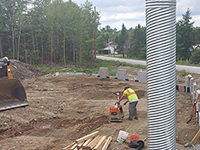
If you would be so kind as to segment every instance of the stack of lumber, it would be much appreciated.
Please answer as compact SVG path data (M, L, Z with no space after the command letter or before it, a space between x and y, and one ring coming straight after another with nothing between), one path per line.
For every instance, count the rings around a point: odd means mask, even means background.
M107 150L108 147L112 139L112 137L111 136L107 138L106 136L99 135L99 131L95 131L97 132L94 132L78 139L76 141L69 145L63 148L63 150Z

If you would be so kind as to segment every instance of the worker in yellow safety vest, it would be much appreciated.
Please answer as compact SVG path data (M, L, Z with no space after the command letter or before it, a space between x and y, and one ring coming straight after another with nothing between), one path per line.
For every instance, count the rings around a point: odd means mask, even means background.
M118 103L124 98L126 97L127 99L125 103L124 104L124 105L128 104L126 103L129 102L129 116L128 120L133 120L133 116L134 118L134 119L138 120L137 109L136 107L138 102L138 97L134 90L130 88L128 87L130 86L125 86L123 93L123 94L117 102Z

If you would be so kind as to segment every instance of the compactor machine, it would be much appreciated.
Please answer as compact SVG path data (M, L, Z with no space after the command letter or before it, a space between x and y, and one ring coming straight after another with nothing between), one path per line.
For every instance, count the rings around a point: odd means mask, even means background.
M14 79L11 73L10 62L7 57L3 57L5 58L0 58L0 111L1 111L18 107L27 106L28 104L26 93L24 88L20 81L18 79Z
M121 105L119 104L121 103L115 103L115 104L114 106L110 106L109 113L110 117L109 121L110 119L110 122L122 122L124 117L124 113ZM117 100L119 100L122 94L122 92L118 92L118 91L112 94L116 95L115 96Z

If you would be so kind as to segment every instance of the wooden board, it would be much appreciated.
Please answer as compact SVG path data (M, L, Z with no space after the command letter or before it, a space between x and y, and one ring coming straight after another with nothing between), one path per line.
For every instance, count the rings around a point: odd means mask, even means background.
M200 134L200 130L199 130L194 137L191 142L194 146L195 145L197 141L198 137L199 139Z
M75 144L69 149L71 150L75 150L75 149L77 146L77 144Z
M97 132L94 132L83 137L76 140L77 145L78 144L87 140L91 138L96 136L99 132L100 131L95 131Z
M87 146L88 148L89 146L92 150L98 142L100 137L101 136L96 136Z
M109 136L105 143L102 149L103 150L107 150L107 149L109 145L112 140L112 139L111 135L110 138Z
M86 148L89 143L94 139L92 138L89 139L84 143L82 147L85 148Z
M84 143L83 141L81 144L80 142L77 146L78 149L80 149Z
M101 145L103 145L104 140L105 142L106 136L102 136L104 137L101 137L99 141L94 148L94 150L98 150L99 147L100 149Z

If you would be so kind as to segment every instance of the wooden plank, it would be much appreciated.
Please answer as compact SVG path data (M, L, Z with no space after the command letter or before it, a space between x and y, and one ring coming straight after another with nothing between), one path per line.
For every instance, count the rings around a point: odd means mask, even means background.
M75 150L75 149L77 146L77 144L75 144L69 149L71 150Z
M84 150L91 150L91 148L87 147L85 148L82 149Z
M199 139L200 134L200 130L199 130L194 137L191 142L194 146L195 145L197 141L198 137Z
M72 147L75 143L74 141L73 143L72 143L69 145L63 148L63 150L66 150Z
M93 142L94 144L95 140L100 136L98 134L95 138L94 137L90 143L89 141L89 144L85 147L90 147L90 144L91 146Z
M94 132L83 137L76 140L77 145L78 144L87 140L91 138L96 136L99 132L100 131L95 131L97 132Z
M77 146L78 149L80 149L85 142L81 142L83 143L79 143Z
M97 150L102 150L103 147L106 141L106 138L98 148Z
M112 139L111 135L110 138L109 136L105 143L102 149L103 150L107 150L107 149L109 145L112 140Z
M103 136L103 138L102 136L100 140L94 148L94 150L98 150L98 148L102 145L106 138L106 136Z
M83 148L83 150L91 150L91 148L90 147L87 147Z
M92 138L89 139L84 143L82 147L85 148L86 148L86 146L94 139Z
M90 147L91 149L95 149L94 148L98 143L99 141L102 137L103 136L99 136L92 144Z
M83 150L91 150L91 148L89 147L82 147Z
M98 148L97 150L102 150L103 147L106 141L106 138Z
M98 141L100 137L99 135L97 136L86 146L92 149L98 142Z

